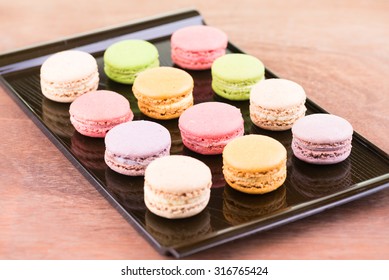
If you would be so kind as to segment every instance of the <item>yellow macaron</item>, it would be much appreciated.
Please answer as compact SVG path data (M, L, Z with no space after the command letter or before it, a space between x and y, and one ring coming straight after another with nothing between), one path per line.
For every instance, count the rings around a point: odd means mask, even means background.
M152 118L161 120L168 119L178 118L185 110L193 105L193 93L194 81L190 74L183 70L171 67L156 67L142 72L136 77L133 86L133 92L138 101L138 107L142 113Z
M239 191L250 194L263 194L275 190L283 184L286 178L286 166L287 152L284 146L278 141L270 137L261 135L247 135L235 139L228 143L224 149L223 154L223 172L226 182L233 188Z

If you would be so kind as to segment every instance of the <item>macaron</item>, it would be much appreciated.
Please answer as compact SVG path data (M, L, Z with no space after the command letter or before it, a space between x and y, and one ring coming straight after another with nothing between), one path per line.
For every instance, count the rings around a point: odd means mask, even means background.
M171 56L173 63L185 69L198 70L210 69L214 60L219 57L225 54L228 41L227 35L222 31L214 27L202 25L196 25L194 26L190 26L178 29L171 35Z
M104 157L105 161L109 168L121 174L132 176L140 176L144 175L146 167L153 161L158 158L170 155L171 139L169 131L163 126L154 122L141 120L129 122L118 125L108 132L105 138L105 144L106 148Z
M208 155L215 154L221 154L226 144L234 138L242 136L244 133L244 121L240 110L235 106L219 102L205 102L194 105L183 112L179 119L178 125L180 130L182 141L186 147L195 152Z
M56 53L48 57L43 63L40 69L40 83L42 92L45 97L56 102L70 103L83 94L97 89L99 82L99 76L97 63L94 57L88 53L76 50L68 50Z
M104 53L103 59L104 63L104 71L109 78L114 81L125 84L132 84L139 73L147 69L159 66L159 55L158 50L152 43L142 40L130 39L132 40L125 40L117 42L109 46Z
M279 188L284 182L286 178L286 165L287 153L285 147L278 141L270 137L261 135L256 135L252 134L236 138L227 144L223 152L223 172L226 182L233 188L239 191L250 194L264 194Z
M262 62L254 56L240 53L236 53L232 54L227 54L216 59L212 65L211 69L212 77L212 88L217 95L230 100L248 100L250 96L250 92L253 85L264 79L265 68Z
M293 126L294 122L301 118L305 115L306 109L305 105L306 95L304 89L298 84L292 81L284 79L267 79L258 83L252 87L250 95L250 117L253 123L259 127L268 130L277 131L288 130Z
M131 110L129 102L125 97L116 92L105 90L95 91L89 92L79 97L71 103L69 110L70 116L70 120L72 124L78 132L86 136L103 138L110 129L119 124L133 120L133 113Z
M190 74L183 70L176 68L164 66L150 69L144 71L137 76L132 87L134 95L138 101L138 107L143 114L152 118L164 120L178 118L185 110L193 105L193 91L194 81Z
M350 155L352 147L352 139L353 129L351 124L346 120L338 116L329 114L321 114L316 114L308 115L296 121L292 128L292 142L291 146L294 154L299 159L312 164L334 164L343 161Z
M193 216L201 212L208 204L210 197L210 190L212 183L212 178L210 168L202 162L194 158L181 155L170 156L159 158L150 163L146 169L145 175L144 192L144 200L147 208L153 213L164 218L173 219L184 218Z

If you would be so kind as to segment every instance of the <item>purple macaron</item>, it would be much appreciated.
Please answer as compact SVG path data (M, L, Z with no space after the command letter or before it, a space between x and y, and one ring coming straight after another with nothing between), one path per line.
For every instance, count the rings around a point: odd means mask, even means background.
M163 126L155 122L147 121L134 121L125 123L116 126L108 132L105 138L105 144L106 148L104 157L107 165L113 170L124 175L135 176L143 176L146 168L152 161L160 157L166 156L170 154L171 138L169 131Z
M303 161L314 164L334 164L343 161L350 155L353 129L350 123L341 117L329 114L313 114L304 117L295 122L292 128L292 132L293 136L292 141L292 149L295 156Z

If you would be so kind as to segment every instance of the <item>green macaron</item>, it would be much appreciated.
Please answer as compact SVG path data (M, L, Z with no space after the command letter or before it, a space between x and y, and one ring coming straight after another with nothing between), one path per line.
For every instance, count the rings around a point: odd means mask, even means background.
M159 54L157 48L149 42L142 40L123 40L113 44L107 48L104 54L104 71L109 78L114 81L125 84L133 84L134 81L138 73L147 69L159 66Z
M216 59L212 65L211 71L212 73L212 88L217 95L230 100L248 100L250 96L250 92L253 85L264 79L264 75L265 69L263 63L255 57L247 54L236 53L234 54L227 54Z

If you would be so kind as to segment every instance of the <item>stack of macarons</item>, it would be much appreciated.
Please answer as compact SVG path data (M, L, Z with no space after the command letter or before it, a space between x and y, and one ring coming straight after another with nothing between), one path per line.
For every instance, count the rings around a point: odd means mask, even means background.
M339 117L328 114L305 115L306 94L302 86L292 81L284 79L265 79L265 67L257 57L241 53L227 53L228 38L225 33L214 27L199 25L179 28L172 34L170 44L172 66L160 66L158 47L148 41L135 39L114 42L105 51L103 57L103 77L127 87L134 96L141 114L135 118L156 120L134 120L134 114L127 98L114 91L98 89L100 76L96 59L88 53L76 50L63 51L52 55L41 66L41 91L46 98L56 102L69 103L69 116L71 124L80 135L104 139L104 161L109 170L126 176L144 176L144 203L151 213L169 219L186 218L198 214L204 210L210 198L210 190L213 183L212 173L208 165L187 154L196 153L206 157L213 155L220 157L223 178L232 189L246 195L273 193L284 184L287 174L287 151L282 143L271 137L257 134L245 135L244 119L235 102L248 102L250 119L254 127L272 132L290 130L292 135L292 152L298 160L317 165L340 163L350 155L353 130L350 123ZM190 73L205 71L210 74L211 79L207 86L214 95L214 101L196 103L194 97L195 80ZM172 139L166 120L177 119L176 130L184 147L183 155L170 155Z

